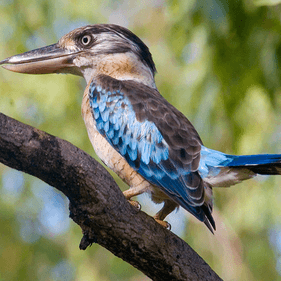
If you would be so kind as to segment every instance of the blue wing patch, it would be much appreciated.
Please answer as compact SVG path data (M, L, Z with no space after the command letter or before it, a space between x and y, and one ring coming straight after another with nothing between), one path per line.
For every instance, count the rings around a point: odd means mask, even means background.
M159 164L162 160L167 160L169 156L168 146L154 123L147 121L141 122L137 121L136 117L129 100L125 98L123 93L118 90L113 92L105 91L99 86L92 84L90 88L90 104L96 124L97 130L106 137L110 144L118 150L120 154L134 164L137 160L138 156L140 157L139 161L147 166L152 160L155 164Z
M92 82L89 89L89 102L93 116L96 122L96 128L119 153L124 157L131 167L132 167L147 180L160 188L183 207L188 210L200 220L204 222L205 216L200 207L204 202L204 190L202 181L198 174L186 169L182 169L181 165L169 157L170 155L169 146L156 126L153 122L146 120L138 121L135 112L129 98L120 89L112 90L108 90Z

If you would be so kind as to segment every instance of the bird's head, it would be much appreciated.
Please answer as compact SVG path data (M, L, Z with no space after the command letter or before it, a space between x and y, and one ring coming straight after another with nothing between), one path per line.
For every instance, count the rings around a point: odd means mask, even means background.
M63 36L56 44L37 49L13 56L1 61L0 64L6 69L16 72L34 74L61 73L70 73L76 75L83 76L88 83L94 75L105 74L121 80L133 79L154 87L154 82L155 66L148 48L138 37L127 29L118 25L106 24L99 24L97 25L90 25L76 29Z

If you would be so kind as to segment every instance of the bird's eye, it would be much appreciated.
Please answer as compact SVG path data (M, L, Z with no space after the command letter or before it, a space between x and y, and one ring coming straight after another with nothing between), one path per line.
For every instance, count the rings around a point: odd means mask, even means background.
M93 38L89 35L86 35L82 37L81 41L84 46L85 46L89 45L92 39Z

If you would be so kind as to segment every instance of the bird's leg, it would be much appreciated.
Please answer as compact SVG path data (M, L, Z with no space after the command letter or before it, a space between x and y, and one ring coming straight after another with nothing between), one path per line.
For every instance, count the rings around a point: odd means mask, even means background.
M137 201L131 200L131 197L141 194L141 193L135 191L136 188L131 188L127 190L123 192L123 193L125 197L131 205L135 207L139 210L141 209L141 205Z
M141 208L141 204L140 206L139 202L131 200L132 197L139 195L147 191L148 187L149 187L149 183L144 180L143 181L138 184L138 185L130 187L129 189L123 192L123 193L125 197L131 205L135 207L140 210Z
M171 229L171 225L166 221L164 221L165 217L171 213L171 212L175 210L176 207L178 207L178 204L170 200L166 200L165 199L163 208L154 216L154 219L161 225L166 228Z

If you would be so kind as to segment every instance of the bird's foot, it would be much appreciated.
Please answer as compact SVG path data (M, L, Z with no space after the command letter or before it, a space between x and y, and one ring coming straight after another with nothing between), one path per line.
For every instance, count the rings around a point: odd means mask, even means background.
M139 202L132 200L128 199L130 200L126 200L139 211L141 210L141 206Z
M171 230L171 224L166 221L161 220L154 217L155 221L165 228L169 230Z

